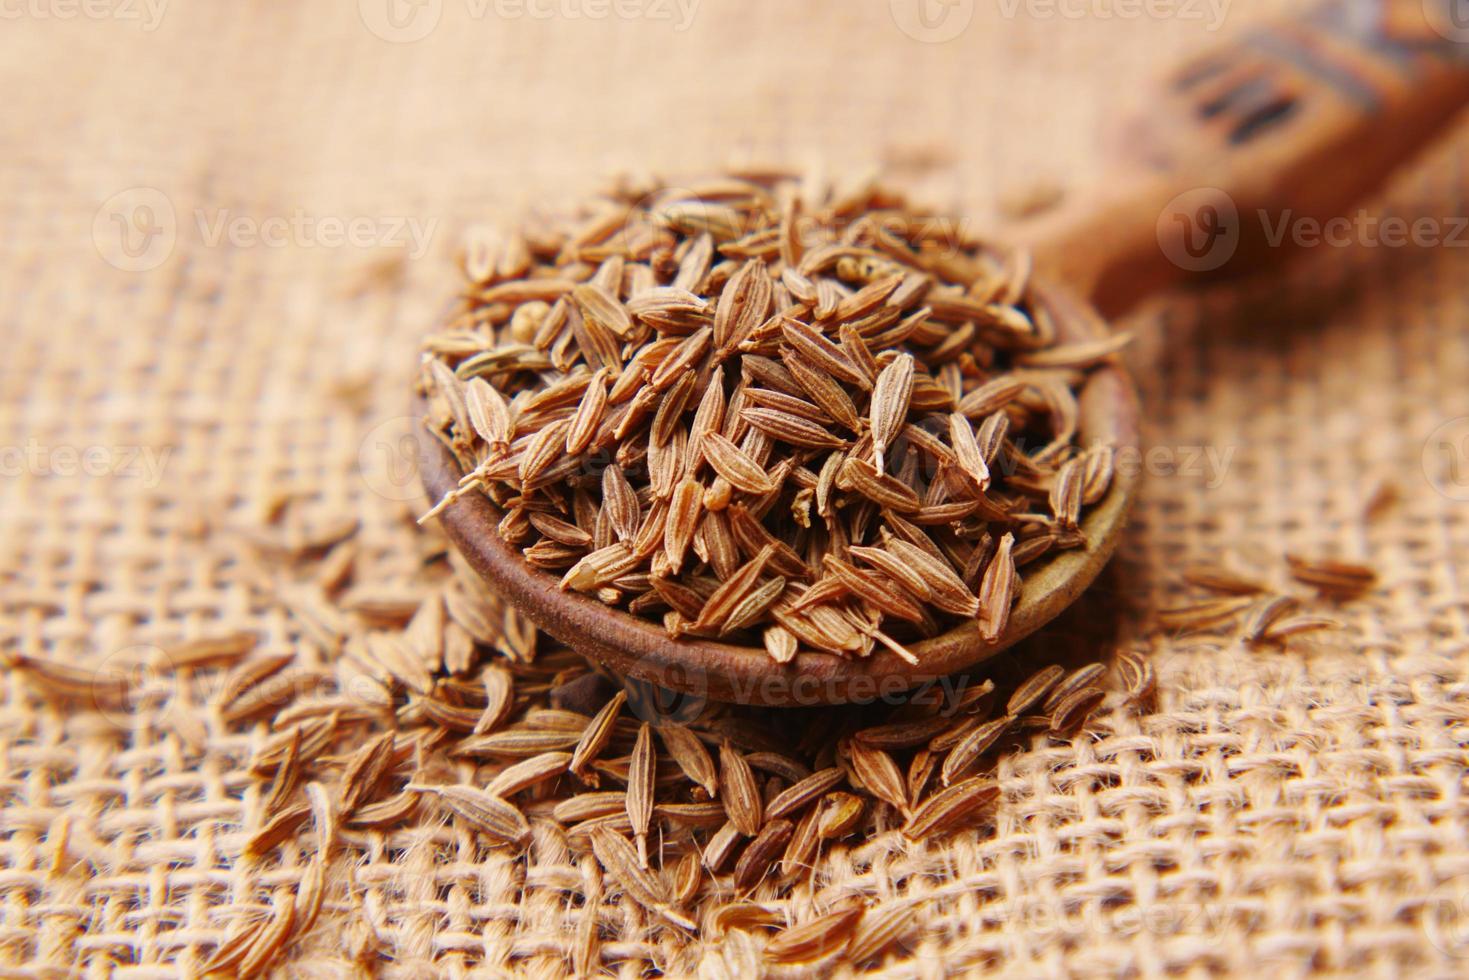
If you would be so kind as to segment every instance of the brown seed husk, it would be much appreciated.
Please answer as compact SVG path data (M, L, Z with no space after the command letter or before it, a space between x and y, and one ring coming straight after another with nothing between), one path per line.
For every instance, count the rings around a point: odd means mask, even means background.
M1254 595L1230 595L1222 597L1207 599L1158 611L1157 618L1159 626L1169 630L1202 629L1218 625L1234 619L1255 603Z
M1377 573L1369 567L1358 563L1327 559L1314 559L1288 553L1286 558L1291 576L1299 582L1313 587L1326 596L1340 598L1352 598L1369 590L1377 583Z
M784 790L765 806L764 817L767 821L785 816L801 810L841 782L845 773L838 767L831 767L812 774Z
M719 873L728 865L740 843L743 836L732 821L724 824L716 833L711 836L702 853L701 862L706 869L714 873Z
M817 833L821 840L837 839L846 835L855 829L865 811L865 806L860 796L847 792L833 792L823 798L818 809Z
M713 761L702 741L687 727L670 722L659 726L657 730L666 750L686 776L699 786L712 798L718 795L718 775Z
M767 823L745 849L736 863L734 874L736 886L742 889L748 889L760 881L776 864L794 830L794 826L789 820L779 819Z
M864 907L859 905L819 917L801 925L788 928L773 938L765 949L766 958L772 962L790 964L814 961L835 953L847 946L864 914Z
M1277 621L1294 612L1300 606L1300 600L1293 596L1277 595L1268 598L1258 604L1245 619L1242 630L1245 642L1252 645L1260 644Z
M630 763L626 795L626 808L638 843L639 859L642 866L647 867L647 837L653 813L655 755L652 740L651 726L644 722L640 726Z
M906 811L908 805L905 780L889 754L858 741L854 740L848 743L849 756L853 769L863 785L868 791L902 811Z
M485 790L489 794L505 798L545 781L557 777L566 771L572 759L572 754L563 752L549 752L513 764L500 772L486 785Z
M1099 688L1087 687L1074 692L1061 701L1051 713L1050 729L1054 735L1071 735L1083 727L1091 714L1105 700L1105 692Z
M526 846L530 839L530 828L523 814L511 804L500 798L471 786L461 785L436 786L416 785L408 788L433 796L441 808L459 818L471 827L499 840L520 847Z
M1067 674L1051 688L1042 702L1040 708L1043 713L1049 713L1068 696L1085 687L1098 686L1101 679L1106 674L1106 666L1101 663L1091 663Z
M592 786L598 784L595 775L590 768L591 763L599 756L612 736L618 715L626 702L627 695L625 690L619 690L612 700L602 707L583 731L575 746L569 764L569 771Z
M721 797L731 821L743 836L752 837L760 832L763 818L763 808L757 783L749 764L740 753L726 741L720 747L720 777Z
M1137 704L1148 705L1156 692L1156 676L1150 661L1142 654L1136 651L1125 650L1118 653L1118 670L1121 681L1129 700Z
M921 840L936 833L945 832L970 819L981 809L999 796L999 785L995 780L984 777L975 777L955 784L933 795L919 805L902 829L903 835L911 840Z
M914 904L893 903L868 910L855 930L846 951L847 958L852 963L859 966L875 958L896 943L902 941L912 930L917 920L917 909Z
M941 778L945 786L951 785L955 780L965 775L984 753L994 747L1014 723L1014 716L1004 716L981 724L951 749L945 759L941 769Z
M624 836L605 827L599 827L592 830L590 837L592 847L599 863L621 884L626 895L642 906L687 929L695 929L695 924L670 906L667 888L661 877L643 866L638 860L637 852Z
M1006 714L1014 717L1023 715L1040 702L1065 674L1065 669L1059 665L1050 665L1033 674L1012 693L1006 704Z
M819 825L820 813L816 807L810 807L796 823L781 859L780 874L783 879L794 880L800 878L812 867L820 847Z

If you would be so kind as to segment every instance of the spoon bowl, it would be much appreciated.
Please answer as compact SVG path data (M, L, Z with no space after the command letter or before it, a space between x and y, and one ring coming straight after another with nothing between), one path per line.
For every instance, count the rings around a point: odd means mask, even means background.
M789 663L777 664L763 648L668 635L660 624L608 606L593 597L561 588L558 577L535 567L497 533L502 512L482 493L465 494L439 515L444 532L473 569L542 630L618 675L696 697L769 706L807 706L867 701L895 695L982 662L1034 632L1071 604L1094 580L1116 547L1139 481L1135 467L1118 467L1105 498L1086 509L1081 525L1088 546L1044 556L1026 569L1020 594L1001 637L985 641L975 621L967 621L935 637L908 645L920 663L912 665L879 645L869 657L849 659L825 653L801 652ZM1078 395L1078 445L1106 444L1123 453L1137 450L1139 410L1134 384L1123 368L1113 361L1092 369ZM1060 343L1095 339L1104 328L1100 319L1085 303L1060 286L1033 282L1030 296L1052 316ZM455 488L464 473L451 452L435 438L421 439L420 470L427 497L436 501Z
M1143 297L1176 281L1235 276L1277 266L1289 242L1267 234L1279 222L1340 216L1439 134L1469 103L1469 63L1463 49L1419 0L1385 0L1366 9L1354 0L1329 0L1318 10L1257 29L1187 60L1163 79L1145 109L1113 126L1113 152L1092 194L1070 195L1057 206L1010 229L1007 239L1030 250L1039 272L1031 285L1031 300L1052 315L1060 342L1090 340L1106 330L1100 315L1119 316ZM558 578L532 567L496 533L501 514L483 494L466 494L442 513L442 527L472 567L543 630L623 676L710 699L768 705L834 704L886 696L973 666L1030 634L1055 617L1092 582L1115 549L1136 490L1137 466L1117 466L1108 494L1081 519L1088 546L1044 557L1028 569L1003 635L987 642L972 621L909 647L920 662L913 666L880 647L865 659L806 652L782 666L760 649L667 635L660 625L560 588ZM1133 383L1113 358L1090 372L1079 395L1079 445L1109 444L1122 454L1137 452L1139 411ZM421 471L430 499L441 499L463 476L454 457L435 440L425 440Z

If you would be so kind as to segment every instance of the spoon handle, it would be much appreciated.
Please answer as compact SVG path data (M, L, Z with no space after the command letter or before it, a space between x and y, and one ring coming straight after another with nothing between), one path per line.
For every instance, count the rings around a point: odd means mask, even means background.
M1300 17L1249 31L1222 46L1189 60L1166 75L1143 113L1117 126L1113 138L1117 148L1095 192L1019 225L1010 237L1033 249L1038 267L1087 294L1105 316L1121 313L1148 294L1181 279L1234 275L1276 265L1293 249L1318 244L1435 244L1469 234L1444 217L1423 226L1410 221L1379 225L1362 214L1347 218L1346 211L1443 130L1469 99L1469 15L1464 0L1333 0Z

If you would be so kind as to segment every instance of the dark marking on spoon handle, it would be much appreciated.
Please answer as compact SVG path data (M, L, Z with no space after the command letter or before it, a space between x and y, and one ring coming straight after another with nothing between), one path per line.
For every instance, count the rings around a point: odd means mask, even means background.
M1231 145L1240 146L1280 128L1298 115L1306 102L1328 97L1344 99L1369 116L1379 114L1392 101L1383 86L1410 87L1436 71L1469 69L1469 0L1335 0L1315 8L1300 20L1246 32L1234 44L1182 66L1173 77L1170 88L1184 99L1195 99L1195 115L1202 121L1228 124L1223 137ZM1455 12L1464 6L1462 37L1434 28L1435 23L1457 26Z
M1274 268L1290 249L1264 230L1285 221L1324 221L1346 214L1438 135L1469 102L1469 0L1333 0L1299 16L1252 28L1175 68L1141 109L1110 126L1108 165L1093 194L1076 196L1054 212L1012 233L1037 254L1038 267L1079 286L1108 315L1124 311L1149 293L1180 279L1224 278ZM1217 241L1228 241L1227 250L1209 247ZM1199 261L1198 250L1209 250L1208 262Z

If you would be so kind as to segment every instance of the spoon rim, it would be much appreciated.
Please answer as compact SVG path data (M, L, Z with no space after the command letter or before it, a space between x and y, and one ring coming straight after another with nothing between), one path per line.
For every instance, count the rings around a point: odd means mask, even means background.
M809 706L867 701L888 697L963 670L991 658L1050 622L1090 585L1115 550L1137 490L1139 467L1115 467L1112 482L1102 500L1085 511L1080 524L1089 545L1043 556L1025 577L1004 631L995 641L984 640L974 619L966 621L933 638L906 645L921 662L913 666L879 644L869 657L854 659L803 650L788 664L777 664L764 649L690 637L671 639L658 623L609 606L594 597L560 587L560 577L533 567L497 531L502 512L482 493L465 493L438 516L444 533L474 571L539 628L617 674L696 698L771 706ZM1091 369L1078 395L1077 445L1111 444L1118 453L1139 446L1139 403L1132 379L1115 357ZM1051 315L1060 342L1093 339L1106 329L1098 314L1062 286L1039 279L1031 283L1032 300ZM437 501L457 486L464 472L451 450L426 430L427 402L420 394L415 400L421 481L430 501Z

